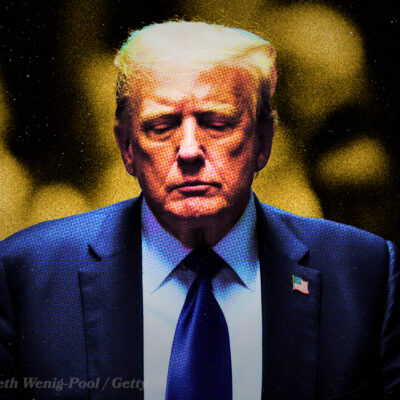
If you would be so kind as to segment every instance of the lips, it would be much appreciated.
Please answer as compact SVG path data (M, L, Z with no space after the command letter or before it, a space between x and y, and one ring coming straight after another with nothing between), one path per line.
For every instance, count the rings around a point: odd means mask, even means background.
M215 182L209 182L198 180L189 180L184 182L170 186L169 191L180 189L186 191L200 191L209 189L211 187L220 187L221 185Z

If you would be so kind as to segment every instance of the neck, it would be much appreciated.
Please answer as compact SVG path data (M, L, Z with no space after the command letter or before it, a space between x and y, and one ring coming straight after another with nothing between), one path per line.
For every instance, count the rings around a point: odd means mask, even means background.
M164 228L181 242L183 246L189 249L204 248L211 248L231 230L237 220L232 221L228 221L223 225L220 223L218 224L212 221L208 221L203 224L195 226L189 223L179 224L179 229L168 229L167 225Z
M230 231L240 218L248 205L249 199L234 209L230 209L225 211L218 215L215 215L193 219L185 219L174 215L169 217L164 216L160 217L153 213L162 227L181 242L185 248L191 249L206 248L211 248L223 238Z

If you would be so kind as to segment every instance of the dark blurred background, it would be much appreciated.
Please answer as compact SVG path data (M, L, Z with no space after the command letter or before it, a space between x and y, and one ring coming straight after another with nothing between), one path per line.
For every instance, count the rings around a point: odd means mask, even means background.
M248 29L271 41L277 50L279 81L274 104L280 116L270 165L255 180L254 189L262 201L302 215L328 218L363 228L400 243L400 140L398 132L399 120L399 66L396 60L400 52L399 23L393 2L359 1L327 1L313 2L295 1L225 0L219 1L157 0L118 1L104 0L55 0L49 1L2 1L0 8L0 239L24 227L43 220L65 216L103 206L139 194L139 186L125 172L113 138L114 84L116 75L112 58L131 30L172 18L199 19Z

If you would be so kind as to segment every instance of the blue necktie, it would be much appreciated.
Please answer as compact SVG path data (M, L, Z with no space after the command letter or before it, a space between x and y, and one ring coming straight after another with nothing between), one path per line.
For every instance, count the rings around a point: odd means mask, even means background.
M169 365L166 394L165 400L232 400L232 378L231 359L228 328L224 315L214 296L211 281L213 277L225 264L224 260L211 249L193 251L181 262L184 266L197 272L197 276L187 294L183 308L179 317L174 337Z

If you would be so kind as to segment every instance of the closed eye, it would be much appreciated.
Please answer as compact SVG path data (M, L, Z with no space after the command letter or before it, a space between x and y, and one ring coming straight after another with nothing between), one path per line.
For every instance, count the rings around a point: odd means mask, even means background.
M141 123L141 130L147 134L153 135L160 136L175 128L181 124L181 117L176 115L170 114L172 115L165 115L161 117L152 119L146 120Z
M207 112L205 113L200 113L196 115L197 122L200 127L207 129L211 129L219 132L223 132L233 128L237 125L238 122L236 117L233 117L225 115L218 114L211 112Z

